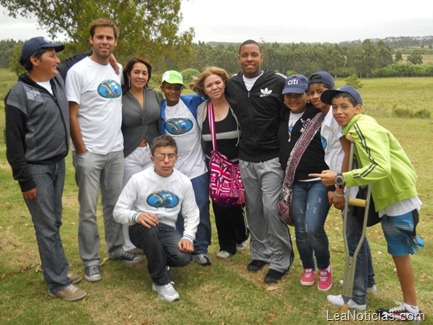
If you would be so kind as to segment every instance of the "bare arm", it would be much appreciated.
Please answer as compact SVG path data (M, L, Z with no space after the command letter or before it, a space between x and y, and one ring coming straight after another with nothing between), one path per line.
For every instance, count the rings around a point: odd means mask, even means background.
M69 102L70 127L71 129L71 138L75 148L77 154L82 154L86 152L87 150L85 145L83 141L80 126L78 120L78 118L79 104L75 102Z

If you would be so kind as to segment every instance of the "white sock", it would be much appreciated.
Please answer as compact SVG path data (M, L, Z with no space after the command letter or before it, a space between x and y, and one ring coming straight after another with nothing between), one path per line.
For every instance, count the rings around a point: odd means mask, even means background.
M417 314L415 313L419 313L419 308L418 306L414 306L406 303L403 303L403 304L406 309L407 310L412 313Z

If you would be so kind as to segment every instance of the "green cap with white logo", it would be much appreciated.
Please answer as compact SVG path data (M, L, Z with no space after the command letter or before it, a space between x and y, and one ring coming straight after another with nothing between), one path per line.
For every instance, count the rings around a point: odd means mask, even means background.
M179 84L185 86L183 83L183 78L181 74L177 71L173 70L168 70L170 71L166 71L162 76L162 83L165 82L171 84Z

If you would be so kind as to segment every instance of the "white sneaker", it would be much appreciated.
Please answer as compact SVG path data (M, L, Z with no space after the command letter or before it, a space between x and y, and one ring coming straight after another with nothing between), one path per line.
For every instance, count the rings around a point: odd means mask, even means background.
M215 255L219 258L224 259L229 257L233 255L228 252L223 250L222 250L220 251Z
M344 301L342 295L328 295L327 298L328 302L336 306L341 307L344 305ZM347 303L348 306L350 310L351 309L362 311L366 310L366 304L361 305L356 303L356 302L351 299L349 299Z
M247 240L241 243L236 245L236 249L239 253L240 252L246 249L248 244L248 241Z
M367 288L367 293L369 293L375 295L377 294L377 286L375 285L372 286ZM342 287L344 283L344 280L340 280L339 282Z
M152 289L153 291L157 292L160 299L167 302L171 302L176 301L180 298L178 293L175 289L172 282L168 283L169 284L159 286L154 283L153 282Z

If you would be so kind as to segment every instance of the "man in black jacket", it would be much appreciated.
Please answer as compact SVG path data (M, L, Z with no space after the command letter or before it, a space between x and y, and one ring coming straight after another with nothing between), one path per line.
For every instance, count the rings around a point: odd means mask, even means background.
M278 217L277 205L284 173L279 162L279 151L277 133L280 120L280 111L283 106L283 91L286 76L267 70L262 70L263 55L260 50L260 45L252 40L247 40L240 45L238 59L242 71L230 79L227 84L226 91L227 98L239 121L242 133L239 153L241 172L246 192L247 200L246 204L248 223L251 234L251 242L250 246L252 261L246 268L251 272L257 272L269 263L270 267L263 281L270 284L278 282L289 269L293 261L294 255L289 231L286 225L282 223Z
M69 150L69 123L68 102L65 95L63 78L58 74L57 67L61 62L55 53L64 50L64 45L51 43L42 37L35 37L26 41L23 46L20 62L28 72L20 76L18 81L13 87L5 99L7 159L12 168L14 179L18 181L26 204L30 212L35 229L44 278L48 286L49 295L69 301L81 300L88 294L74 285L82 278L69 273L69 265L64 252L60 236L60 228L62 221L62 199L65 177L65 159Z

